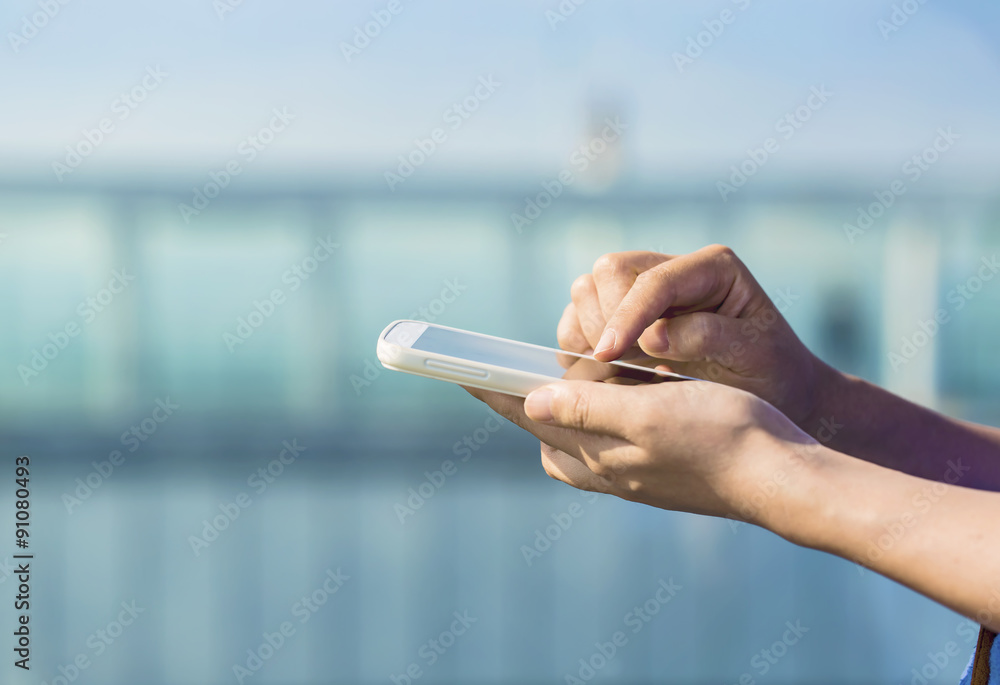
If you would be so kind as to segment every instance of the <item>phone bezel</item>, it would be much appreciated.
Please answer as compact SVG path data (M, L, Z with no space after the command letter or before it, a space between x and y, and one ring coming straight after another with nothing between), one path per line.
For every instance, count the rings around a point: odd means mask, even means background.
M380 362L386 368L428 378L433 378L462 385L524 397L534 389L563 379L536 373L413 348L412 344L419 336L405 346L387 341L386 336L399 324L411 323L426 327L432 327L532 348L588 360L597 361L591 356L448 326L420 321L402 319L391 322L384 328L378 339L377 354ZM461 364L469 367L486 371L490 382L480 382L475 378L439 369L430 372L425 365L427 359ZM698 379L670 372L660 371L644 366L619 361L601 362L654 374L677 381L697 381Z

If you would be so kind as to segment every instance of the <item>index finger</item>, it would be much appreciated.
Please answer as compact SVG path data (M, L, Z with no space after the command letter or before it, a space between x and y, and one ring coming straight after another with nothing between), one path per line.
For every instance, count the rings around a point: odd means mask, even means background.
M731 250L716 245L691 254L667 261L640 274L607 323L600 343L593 356L603 361L610 361L618 358L635 343L648 326L665 315L670 309L681 309L687 312L716 309L725 301L738 277L738 262Z
M629 251L625 252L605 254L596 261L593 267L593 277L597 292L599 304L605 319L609 320L634 283L639 274L657 266L663 262L673 260L677 256L644 251Z

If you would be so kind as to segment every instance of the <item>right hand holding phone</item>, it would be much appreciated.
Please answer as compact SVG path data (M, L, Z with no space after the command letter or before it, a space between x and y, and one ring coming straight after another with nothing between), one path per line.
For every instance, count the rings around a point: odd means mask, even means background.
M566 350L595 356L600 361L610 361L640 351L662 362L675 372L710 380L746 390L771 403L800 426L816 413L822 377L835 372L814 356L802 343L742 261L728 248L715 244L683 257L639 251L606 254L597 260L592 273L577 277L571 288L572 301L566 308L557 330L559 345Z

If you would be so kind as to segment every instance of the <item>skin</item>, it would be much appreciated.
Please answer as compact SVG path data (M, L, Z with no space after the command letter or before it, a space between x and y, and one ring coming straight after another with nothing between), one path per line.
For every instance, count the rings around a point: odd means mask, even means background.
M567 380L535 390L527 399L467 388L469 392L541 440L542 466L550 476L580 489L601 492L659 508L741 520L763 527L794 543L838 555L887 576L996 631L1000 631L1000 535L994 523L1000 515L1000 449L1000 431L950 419L827 366L805 347L745 266L728 247L712 246L683 257L635 251L604 256L576 282L557 331L560 347L605 361L644 354L644 363L715 381L631 386Z

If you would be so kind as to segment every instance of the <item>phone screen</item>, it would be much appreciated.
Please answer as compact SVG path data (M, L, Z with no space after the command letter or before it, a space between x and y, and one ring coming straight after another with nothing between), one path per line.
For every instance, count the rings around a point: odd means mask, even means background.
M423 324L424 331L412 330L411 336L417 336L407 346L415 349L467 360L568 380L589 380L628 384L655 383L685 379L674 374L614 363L607 363L551 349L532 346L518 342L482 336L463 331L451 330ZM390 331L387 340L393 337Z

